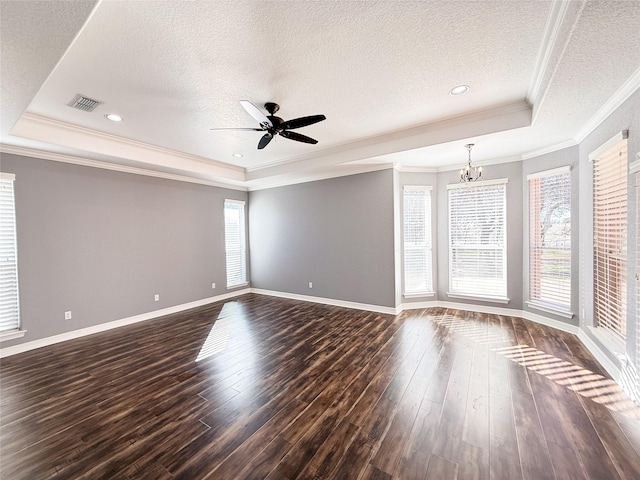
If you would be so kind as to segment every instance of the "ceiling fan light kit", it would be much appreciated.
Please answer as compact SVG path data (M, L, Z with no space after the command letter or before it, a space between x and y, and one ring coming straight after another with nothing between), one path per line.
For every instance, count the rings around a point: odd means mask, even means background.
M279 111L280 106L273 102L268 102L263 105L269 115L265 115L262 111L250 102L246 100L241 100L240 103L243 107L259 124L261 128L214 128L210 130L237 130L260 131L266 132L260 140L257 147L259 149L265 148L276 135L295 141L317 145L318 141L315 139L290 130L308 126L326 119L325 115L315 115L296 118L286 121L274 115Z

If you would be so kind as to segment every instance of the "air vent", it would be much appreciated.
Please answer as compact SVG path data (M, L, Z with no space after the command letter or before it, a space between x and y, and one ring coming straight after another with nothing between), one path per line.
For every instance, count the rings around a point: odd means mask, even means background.
M82 95L78 94L72 101L69 105L70 106L77 109L89 112L92 112L96 107L102 103L102 102L90 98Z

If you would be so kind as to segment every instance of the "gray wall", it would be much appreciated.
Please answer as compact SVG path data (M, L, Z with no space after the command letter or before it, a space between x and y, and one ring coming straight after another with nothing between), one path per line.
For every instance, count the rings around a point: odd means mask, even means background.
M22 338L1 343L5 347L226 293L223 204L225 198L247 200L246 192L123 173L2 153L0 170L16 175L15 188L17 221L19 282L22 327L29 332ZM72 311L73 319L64 321L64 311ZM154 302L154 293L160 293L160 302ZM215 281L216 289L210 287Z
M250 192L249 229L252 273L251 279L252 287L266 290L307 295L395 308L394 237L394 205L393 170L379 171ZM308 288L308 282L313 282L313 289Z
M448 202L447 185L459 183L459 170L437 173L437 193L438 215L437 221L438 267L438 273L436 287L438 291L438 300L521 310L523 306L523 295L522 252L523 239L522 216L523 202L522 179L522 162L512 162L503 164L487 165L483 171L483 175L487 180L505 178L509 178L506 186L507 212L507 296L510 300L508 304L501 304L490 302L483 302L473 299L450 298L446 295L449 288L448 271L449 267L448 250Z
M571 264L572 268L571 277L572 288L571 293L571 312L575 315L570 319L532 308L525 303L522 309L573 325L578 325L579 319L579 220L579 164L578 160L579 150L578 145L523 161L523 176L522 181L523 205L523 293L525 301L529 300L529 212L529 196L527 175L569 165L571 169Z
M637 91L579 144L579 161L580 165L579 178L579 235L580 295L580 326L596 343L600 343L597 338L592 336L587 327L593 325L593 193L593 167L588 158L589 154L623 130L629 130L628 145L628 158L630 163L636 160L636 155L640 150L640 90ZM626 351L633 360L636 355L636 337L640 334L637 330L636 293L637 284L634 276L637 271L636 245L637 239L636 229L637 207L635 200L635 179L630 175L628 183L628 261L627 265L628 283L627 336ZM608 353L604 347L603 352Z

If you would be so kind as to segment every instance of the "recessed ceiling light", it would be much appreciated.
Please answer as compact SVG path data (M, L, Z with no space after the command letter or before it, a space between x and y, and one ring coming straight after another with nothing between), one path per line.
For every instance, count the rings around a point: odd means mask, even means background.
M243 154L239 153L236 153L232 154L233 157L238 158L242 158L243 156Z
M122 121L122 117L119 116L119 115L111 113L104 116L109 120L114 122L118 122Z
M470 88L468 85L459 85L457 86L452 88L449 93L455 96L464 94L468 92Z

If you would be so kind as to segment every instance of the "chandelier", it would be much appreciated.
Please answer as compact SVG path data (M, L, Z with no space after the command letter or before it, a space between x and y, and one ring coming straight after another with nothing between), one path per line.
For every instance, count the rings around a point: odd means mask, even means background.
M482 167L473 167L471 163L471 150L474 144L469 144L465 145L468 151L468 162L466 168L460 170L460 183L467 183L476 181L482 177Z

